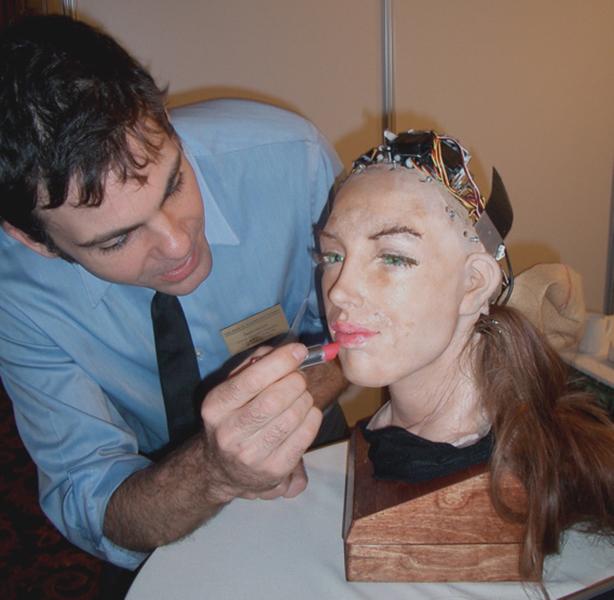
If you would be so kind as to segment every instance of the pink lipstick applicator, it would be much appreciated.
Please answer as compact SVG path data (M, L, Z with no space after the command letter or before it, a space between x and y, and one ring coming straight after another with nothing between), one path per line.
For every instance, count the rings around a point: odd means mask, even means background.
M329 344L311 346L307 348L308 354L298 368L303 369L325 363L333 360L339 352L340 348L340 344L337 342L327 343ZM249 366L259 361L264 356L258 356L250 359L246 366ZM244 366L239 370L243 370Z
M303 369L320 364L331 361L338 355L340 347L339 342L333 342L327 344L308 347L308 354L299 367L299 369Z

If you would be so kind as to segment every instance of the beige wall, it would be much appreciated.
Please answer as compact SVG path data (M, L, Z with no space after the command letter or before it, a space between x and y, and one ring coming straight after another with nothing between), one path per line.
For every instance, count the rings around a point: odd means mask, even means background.
M160 0L79 0L79 16L105 27L150 68L159 83L170 85L171 104L176 105L207 98L223 96L247 97L268 101L293 110L311 119L335 145L344 159L350 160L379 136L381 105L379 0L180 0L176 2Z
M517 271L537 262L566 262L583 274L588 307L601 310L603 302L614 154L614 3L610 0L430 0L426 2L395 1L397 28L396 45L397 127L432 127L442 129L462 139L476 157L472 169L488 191L491 167L495 165L503 177L515 210L515 223L509 238L511 258Z
M435 127L460 138L474 153L473 169L487 190L491 165L497 165L512 198L517 218L509 241L516 271L539 261L563 261L583 274L588 307L601 310L603 301L614 148L614 80L612 62L614 55L614 2L606 0L394 0L397 127ZM169 84L173 105L221 95L259 98L290 108L312 119L333 142L345 163L380 139L381 92L380 0L186 0L172 3L167 0L79 0L80 15L104 26L151 68L159 83Z

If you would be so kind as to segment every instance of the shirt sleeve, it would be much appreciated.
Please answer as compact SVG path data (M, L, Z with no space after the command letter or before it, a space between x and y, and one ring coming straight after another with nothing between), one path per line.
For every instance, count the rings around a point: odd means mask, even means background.
M16 423L23 442L38 468L39 498L42 509L55 526L73 543L89 553L128 569L135 569L148 555L119 548L103 535L104 516L107 504L115 489L132 473L149 465L151 461L138 454L138 445L135 435L98 385L39 329L24 316L14 312L9 315L3 307L0 311L0 323L10 323L10 327L0 327L0 357L3 383L13 403Z

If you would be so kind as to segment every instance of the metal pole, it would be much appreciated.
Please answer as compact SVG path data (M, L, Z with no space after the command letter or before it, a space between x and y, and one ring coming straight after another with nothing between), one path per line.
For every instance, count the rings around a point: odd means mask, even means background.
M383 52L383 129L395 132L396 130L394 100L394 51L392 5L393 0L382 0Z
M62 0L63 14L69 16L73 18L77 18L77 0Z
M612 187L610 207L609 241L608 246L605 287L604 302L604 314L609 315L614 313L614 169L613 167L612 178Z

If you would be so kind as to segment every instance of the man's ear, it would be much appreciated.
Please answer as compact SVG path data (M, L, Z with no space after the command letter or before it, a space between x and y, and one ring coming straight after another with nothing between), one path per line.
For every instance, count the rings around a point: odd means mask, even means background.
M489 301L501 283L501 271L496 259L486 252L477 252L468 255L465 264L465 293L459 308L459 314L464 315L478 314L482 312L487 313Z
M49 250L45 244L36 241L29 237L25 232L9 223L6 221L2 221L1 226L8 235L27 247L42 256L49 258L57 258L58 256L54 251Z

